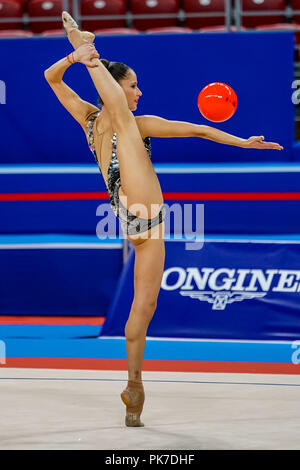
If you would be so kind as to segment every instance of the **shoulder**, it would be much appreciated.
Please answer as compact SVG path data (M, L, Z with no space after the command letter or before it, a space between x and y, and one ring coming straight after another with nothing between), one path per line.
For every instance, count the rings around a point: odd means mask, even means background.
M135 116L135 120L138 128L142 137L143 137L143 133L145 121L145 118L148 116Z
M153 120L160 119L158 116L152 115L144 115L140 116L135 116L136 121L138 125L142 126L146 123Z
M140 116L135 116L136 123L140 132L141 136L143 139L147 137L151 136L153 126L154 124L162 119L157 116L151 115L144 115Z
M99 108L95 107L94 107L92 108L91 108L89 112L86 116L86 120L87 122L91 119L97 116L98 115L100 115L101 111Z

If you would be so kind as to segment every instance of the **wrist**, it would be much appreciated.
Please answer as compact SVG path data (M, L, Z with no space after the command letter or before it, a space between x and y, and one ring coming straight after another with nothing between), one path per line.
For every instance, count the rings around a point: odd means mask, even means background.
M78 62L79 62L76 52L76 50L71 53L71 54L73 62L73 63Z
M242 141L240 147L245 148L249 147L248 146L248 139L241 139Z
M70 65L71 65L78 61L76 55L75 56L76 51L74 51L71 53L66 55L66 57Z

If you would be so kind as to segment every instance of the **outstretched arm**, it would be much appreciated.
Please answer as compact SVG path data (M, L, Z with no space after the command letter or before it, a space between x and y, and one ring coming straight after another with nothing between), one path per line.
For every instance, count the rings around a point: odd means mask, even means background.
M247 139L240 138L224 132L212 127L204 125L199 125L191 123L178 121L171 121L155 116L140 116L135 118L141 134L144 137L150 136L155 137L200 137L220 143L245 148L270 149L275 149L280 150L284 148L277 143L269 142L264 142L264 136L251 137Z

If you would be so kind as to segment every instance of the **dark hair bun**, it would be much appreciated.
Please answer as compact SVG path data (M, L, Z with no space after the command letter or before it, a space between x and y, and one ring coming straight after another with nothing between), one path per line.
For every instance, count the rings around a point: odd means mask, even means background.
M103 64L106 69L109 69L110 63L111 62L105 59L101 59L101 63Z

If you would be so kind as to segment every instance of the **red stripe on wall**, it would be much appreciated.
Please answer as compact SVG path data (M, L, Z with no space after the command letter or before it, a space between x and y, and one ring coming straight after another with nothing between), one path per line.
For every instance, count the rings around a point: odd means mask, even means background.
M219 193L208 193L192 192L188 193L184 192L165 192L163 197L167 200L199 200L206 201L204 200L217 201L267 201L290 200L300 200L300 192L286 193L264 193L260 192L254 193L239 192Z
M0 316L0 325L6 324L13 325L17 324L20 325L97 325L104 325L105 317L88 317L83 316L79 317L44 316Z
M183 361L161 360L144 360L143 365L143 371L189 372L243 373L284 374L291 374L295 375L300 374L300 365L289 363L263 363L212 361ZM40 368L61 369L84 370L127 370L127 363L126 359L102 359L80 358L6 358L6 364L1 364L0 367L15 368Z
M163 195L165 200L189 200L193 201L197 200L204 201L293 201L300 200L300 192L293 192L285 193L279 192L265 193L261 192L253 193L239 192L235 193L229 192L217 193L213 192L209 193L197 192L164 192ZM4 193L0 194L0 202L19 201L49 201L102 200L108 200L110 196L105 192L71 192L67 193Z
M40 201L71 200L94 200L109 199L108 192L70 192L68 193L64 192L62 193L58 192L56 193L4 193L0 194L0 201Z

